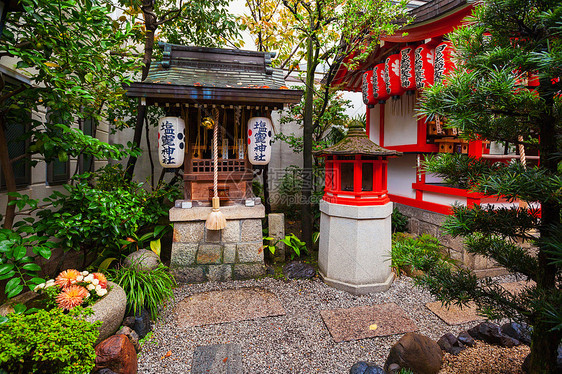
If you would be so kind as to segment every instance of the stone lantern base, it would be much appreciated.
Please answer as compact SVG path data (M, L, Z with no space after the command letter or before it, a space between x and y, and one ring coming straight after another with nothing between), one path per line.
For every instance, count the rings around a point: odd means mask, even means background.
M391 270L391 223L392 203L370 206L356 206L336 204L320 201L321 220L319 250L319 262L320 274L325 283L333 287L355 294L364 294L385 291L391 286L394 276Z
M173 239L170 268L177 281L183 283L188 283L208 281L223 281L233 279L245 279L265 275L264 256L262 248L263 243L262 220L265 216L265 208L261 203L251 207L240 205L221 206L220 210L224 215L227 221L225 229L216 231L206 229L205 222L211 211L211 207L174 208L170 209L170 219L174 225Z

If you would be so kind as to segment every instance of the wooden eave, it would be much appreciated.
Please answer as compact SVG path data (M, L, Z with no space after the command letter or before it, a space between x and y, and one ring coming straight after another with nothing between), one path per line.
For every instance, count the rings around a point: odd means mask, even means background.
M181 86L168 84L148 83L136 82L129 85L122 86L127 90L127 95L131 97L145 98L147 105L170 103L207 104L236 105L266 105L283 107L284 104L295 104L301 101L303 90L270 89L266 88L236 88L193 86Z

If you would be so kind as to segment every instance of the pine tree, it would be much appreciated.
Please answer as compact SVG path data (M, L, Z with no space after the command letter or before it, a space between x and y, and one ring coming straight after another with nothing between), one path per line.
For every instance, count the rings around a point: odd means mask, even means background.
M482 313L492 319L504 317L525 322L533 327L529 365L531 373L555 373L558 346L562 337L562 229L561 216L562 194L562 24L562 2L558 0L486 0L477 6L468 25L449 35L457 51L457 68L443 84L437 84L425 91L422 97L420 114L430 117L441 116L447 118L451 127L457 127L467 138L479 138L533 148L538 147L540 158L538 166L526 165L517 159L509 163L491 164L483 160L463 158L459 155L434 158L427 163L426 169L473 191L506 197L511 202L524 201L509 208L496 209L456 207L443 229L452 236L465 236L465 247L470 253L489 257L511 272L521 274L536 283L518 295L511 295L491 279L478 280L469 270L432 266L420 260L420 267L427 273L417 281L426 286L445 303L465 304L474 300ZM521 241L531 241L539 250L534 255L521 247ZM530 89L534 75L538 77L540 85Z

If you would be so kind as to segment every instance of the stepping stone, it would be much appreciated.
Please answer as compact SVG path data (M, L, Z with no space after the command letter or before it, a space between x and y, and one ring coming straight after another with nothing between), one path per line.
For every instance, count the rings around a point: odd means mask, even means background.
M535 281L529 280L531 281L524 281L505 283L500 284L502 287L510 293L514 295L516 295L523 291L526 288L531 287L536 285Z
M462 308L455 305L451 304L448 308L444 307L440 301L428 303L427 302L426 307L435 314L446 323L449 325L457 325L465 323L474 321L483 320L484 318L477 315L476 309L476 305L474 303L470 303Z
M273 293L261 288L242 288L217 291L203 292L192 295L179 302L174 311L177 321L178 327L186 327L208 325L248 320L264 317L285 315L285 312L278 299Z
M196 347L194 353L191 374L243 374L242 364L241 347L237 344L215 344L217 345L200 346Z
M397 304L393 303L357 307L345 309L322 310L320 313L331 335L335 342L349 341L362 339L417 331L418 329L415 324Z

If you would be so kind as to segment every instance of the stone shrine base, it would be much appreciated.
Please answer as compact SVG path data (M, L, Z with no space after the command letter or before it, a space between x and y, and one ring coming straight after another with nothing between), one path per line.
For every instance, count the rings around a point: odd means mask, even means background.
M265 274L262 226L262 220L265 216L265 208L261 203L251 207L240 205L222 206L220 209L227 221L226 229L215 231L206 229L205 222L211 211L211 207L174 208L170 209L170 219L174 226L172 250L170 268L179 283L191 283L209 281L222 281L234 279L245 279L257 277Z
M391 268L390 254L391 248L391 223L392 203L378 206L354 206L329 203L321 200L320 204L321 218L321 231L319 247L319 262L320 274L326 284L353 294L364 294L385 291L390 287L394 277Z

